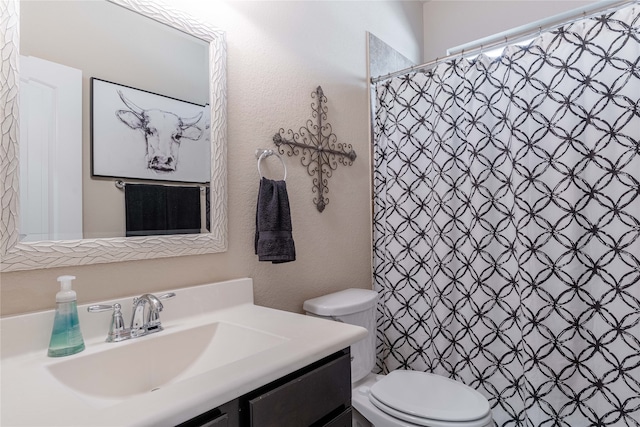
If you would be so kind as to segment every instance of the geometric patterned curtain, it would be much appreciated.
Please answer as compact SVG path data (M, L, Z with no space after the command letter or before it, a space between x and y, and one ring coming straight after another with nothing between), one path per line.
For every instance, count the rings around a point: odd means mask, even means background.
M461 381L483 393L491 403L496 426L640 426L640 6L629 6L604 16L579 21L543 34L526 47L508 47L500 58L462 59L441 64L427 72L415 72L377 84L374 156L374 282L381 299L378 310L378 368L382 373L401 368L428 371Z

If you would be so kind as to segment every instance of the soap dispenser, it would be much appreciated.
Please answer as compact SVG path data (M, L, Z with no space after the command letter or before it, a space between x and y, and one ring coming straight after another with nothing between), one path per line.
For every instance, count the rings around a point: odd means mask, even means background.
M61 285L61 289L56 295L56 308L54 322L48 352L48 357L57 357L71 355L83 351L85 347L79 324L77 309L76 292L72 290L72 281L76 278L73 276L61 276L57 278Z

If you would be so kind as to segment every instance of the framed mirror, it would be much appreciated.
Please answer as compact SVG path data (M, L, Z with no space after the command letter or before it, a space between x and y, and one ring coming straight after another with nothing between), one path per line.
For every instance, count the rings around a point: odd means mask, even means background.
M226 115L226 50L224 32L196 20L176 9L156 1L145 1L142 5L134 0L106 0L111 3L124 8L129 12L160 23L196 38L208 44L208 107L210 115L210 126L207 133L210 139L211 178L209 184L210 215L210 232L197 234L159 235L138 237L85 238L73 240L47 240L25 241L20 234L20 97L20 2L16 0L0 0L0 32L2 36L0 73L0 180L0 268L2 272L80 265L224 252L227 248ZM85 167L84 175L91 174Z

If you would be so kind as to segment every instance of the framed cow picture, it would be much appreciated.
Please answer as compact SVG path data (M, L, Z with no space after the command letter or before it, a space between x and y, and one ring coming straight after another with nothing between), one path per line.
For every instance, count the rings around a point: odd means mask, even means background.
M197 183L209 183L211 175L210 118L209 109L204 106L91 77L91 160L92 176Z

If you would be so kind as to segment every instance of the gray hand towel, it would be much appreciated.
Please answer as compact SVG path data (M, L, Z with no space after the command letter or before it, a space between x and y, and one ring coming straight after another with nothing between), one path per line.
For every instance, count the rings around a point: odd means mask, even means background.
M198 187L177 187L161 185L135 184L126 184L125 189L126 237L137 236L183 234L200 233L201 224L200 211L200 191Z
M270 261L274 263L281 263L295 261L295 246L293 241L290 209L287 190L285 181L278 181L262 178L259 186L256 216L255 251L261 261Z

